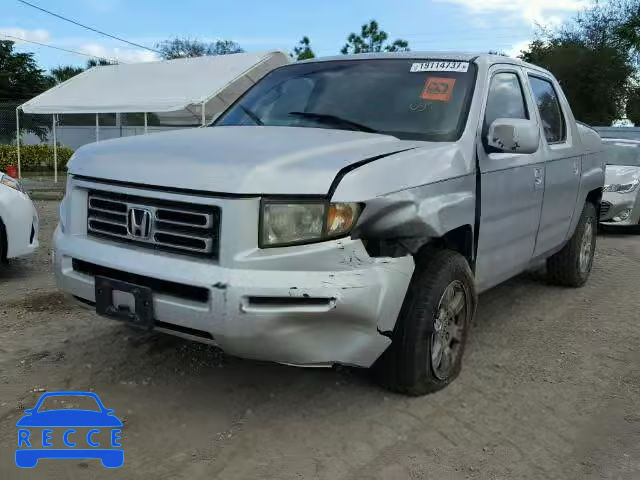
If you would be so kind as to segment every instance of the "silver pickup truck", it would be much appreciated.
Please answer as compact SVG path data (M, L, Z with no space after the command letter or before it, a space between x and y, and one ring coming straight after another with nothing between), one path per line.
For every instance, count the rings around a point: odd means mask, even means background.
M101 142L78 149L70 163L68 184L55 237L55 268L59 287L100 313L135 325L218 345L231 355L301 366L347 365L371 368L384 386L414 396L442 389L457 376L479 293L544 262L551 282L577 288L586 282L592 267L604 176L601 140L593 130L577 123L555 78L542 68L501 56L407 52L330 58L292 64L273 70L230 106L210 127Z

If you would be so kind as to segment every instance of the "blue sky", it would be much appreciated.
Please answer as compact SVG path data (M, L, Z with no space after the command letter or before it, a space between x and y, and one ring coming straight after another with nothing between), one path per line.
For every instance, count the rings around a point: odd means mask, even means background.
M249 51L276 49L290 51L303 35L308 35L317 54L323 56L337 54L348 34L370 19L376 19L392 39L403 38L409 41L412 50L463 50L478 51L499 50L514 54L532 38L536 23L556 25L588 4L591 0L407 0L394 2L387 0L324 0L317 2L304 2L289 0L258 1L202 0L28 0L42 7L99 29L149 47L164 39L175 36L184 36L203 40L232 39ZM125 63L154 60L154 54L105 37L61 20L22 4L16 0L1 0L0 35L6 34L103 57L115 58ZM34 51L40 65L46 68L70 64L82 65L89 58L21 42L17 47L22 51Z

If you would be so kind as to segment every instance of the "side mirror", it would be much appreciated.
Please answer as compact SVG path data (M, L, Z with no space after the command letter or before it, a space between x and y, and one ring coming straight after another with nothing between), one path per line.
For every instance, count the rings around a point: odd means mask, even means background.
M539 127L535 121L523 119L498 118L490 125L487 139L488 145L502 152L509 153L532 154L538 150L540 141L540 131Z

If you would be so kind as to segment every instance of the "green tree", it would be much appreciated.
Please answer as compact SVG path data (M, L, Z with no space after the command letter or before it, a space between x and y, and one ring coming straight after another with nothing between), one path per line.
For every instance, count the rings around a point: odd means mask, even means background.
M69 65L65 66L59 66L54 68L50 71L50 75L53 84L59 84L91 68L98 66L108 66L117 64L117 62L111 61L104 59L89 59L86 64L86 68Z
M410 50L407 40L398 39L390 43L386 43L388 39L388 34L379 28L379 24L373 19L367 24L362 25L360 36L353 32L347 37L347 42L341 50L341 54L352 54L387 51L386 52L406 51Z
M20 53L14 51L14 42L10 41L0 40L0 99L5 100L12 100L19 101L31 98L41 93L50 87L50 82L42 69L39 68L33 57L34 53Z
M577 119L593 125L610 125L613 121L622 117L624 112L624 102L628 91L629 79L633 71L626 52L607 46L592 49L582 41L561 38L549 41L535 40L521 56L526 61L544 67L553 73L559 81Z
M14 51L14 41L0 40L0 101L3 105L0 109L0 143L6 143L12 141L15 137L16 130L15 125L15 106L43 92L52 86L52 81L37 64L33 57L34 53L21 53ZM47 138L48 126L51 120L43 116L31 116L29 123L21 122L21 131L33 133L43 140Z
M170 40L166 40L156 44L156 48L160 50L161 54L164 59L170 59L192 57L197 57L206 55L207 45L203 42L198 41L185 38L175 38Z
M209 44L206 55L223 55L239 53L243 53L244 49L240 45L233 41L229 40L219 40Z
M640 0L617 0L599 1L595 0L594 5L576 15L572 20L565 24L561 32L565 36L577 37L585 41L587 45L593 48L608 46L628 50L630 54L636 54L640 46Z
M560 82L577 119L595 125L609 125L615 120L622 118L625 113L625 105L636 70L638 45L634 43L634 38L628 30L640 13L640 0L610 0L609 2L597 4L575 16L556 31L542 30L537 37L521 55L522 59L550 70Z
M196 57L210 55L221 55L239 53L244 51L240 45L235 42L228 40L220 40L213 42L203 42L198 40L186 38L176 38L178 37L157 43L156 47L161 53L162 58L169 59Z
M309 37L304 36L293 50L291 54L292 58L298 61L310 59L315 58L315 54L311 47L311 43Z
M89 60L88 60L86 65L86 69L89 69L98 66L106 66L118 64L116 63L118 62L100 58L101 59L93 58Z
M84 72L84 68L68 65L66 66L60 66L53 68L50 72L51 77L53 78L56 84L60 84L81 73Z
M640 87L633 87L628 96L626 104L626 112L627 118L637 126L640 126Z

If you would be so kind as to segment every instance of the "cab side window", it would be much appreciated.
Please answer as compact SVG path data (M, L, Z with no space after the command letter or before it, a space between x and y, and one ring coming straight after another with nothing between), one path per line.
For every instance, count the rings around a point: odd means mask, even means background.
M531 87L540 115L546 139L549 144L560 143L566 141L566 125L557 94L551 82L540 77L530 76L529 79Z
M490 84L485 115L483 131L483 137L486 137L490 126L492 122L499 118L505 118L528 119L529 117L520 81L517 74L510 72L502 72L494 75Z

